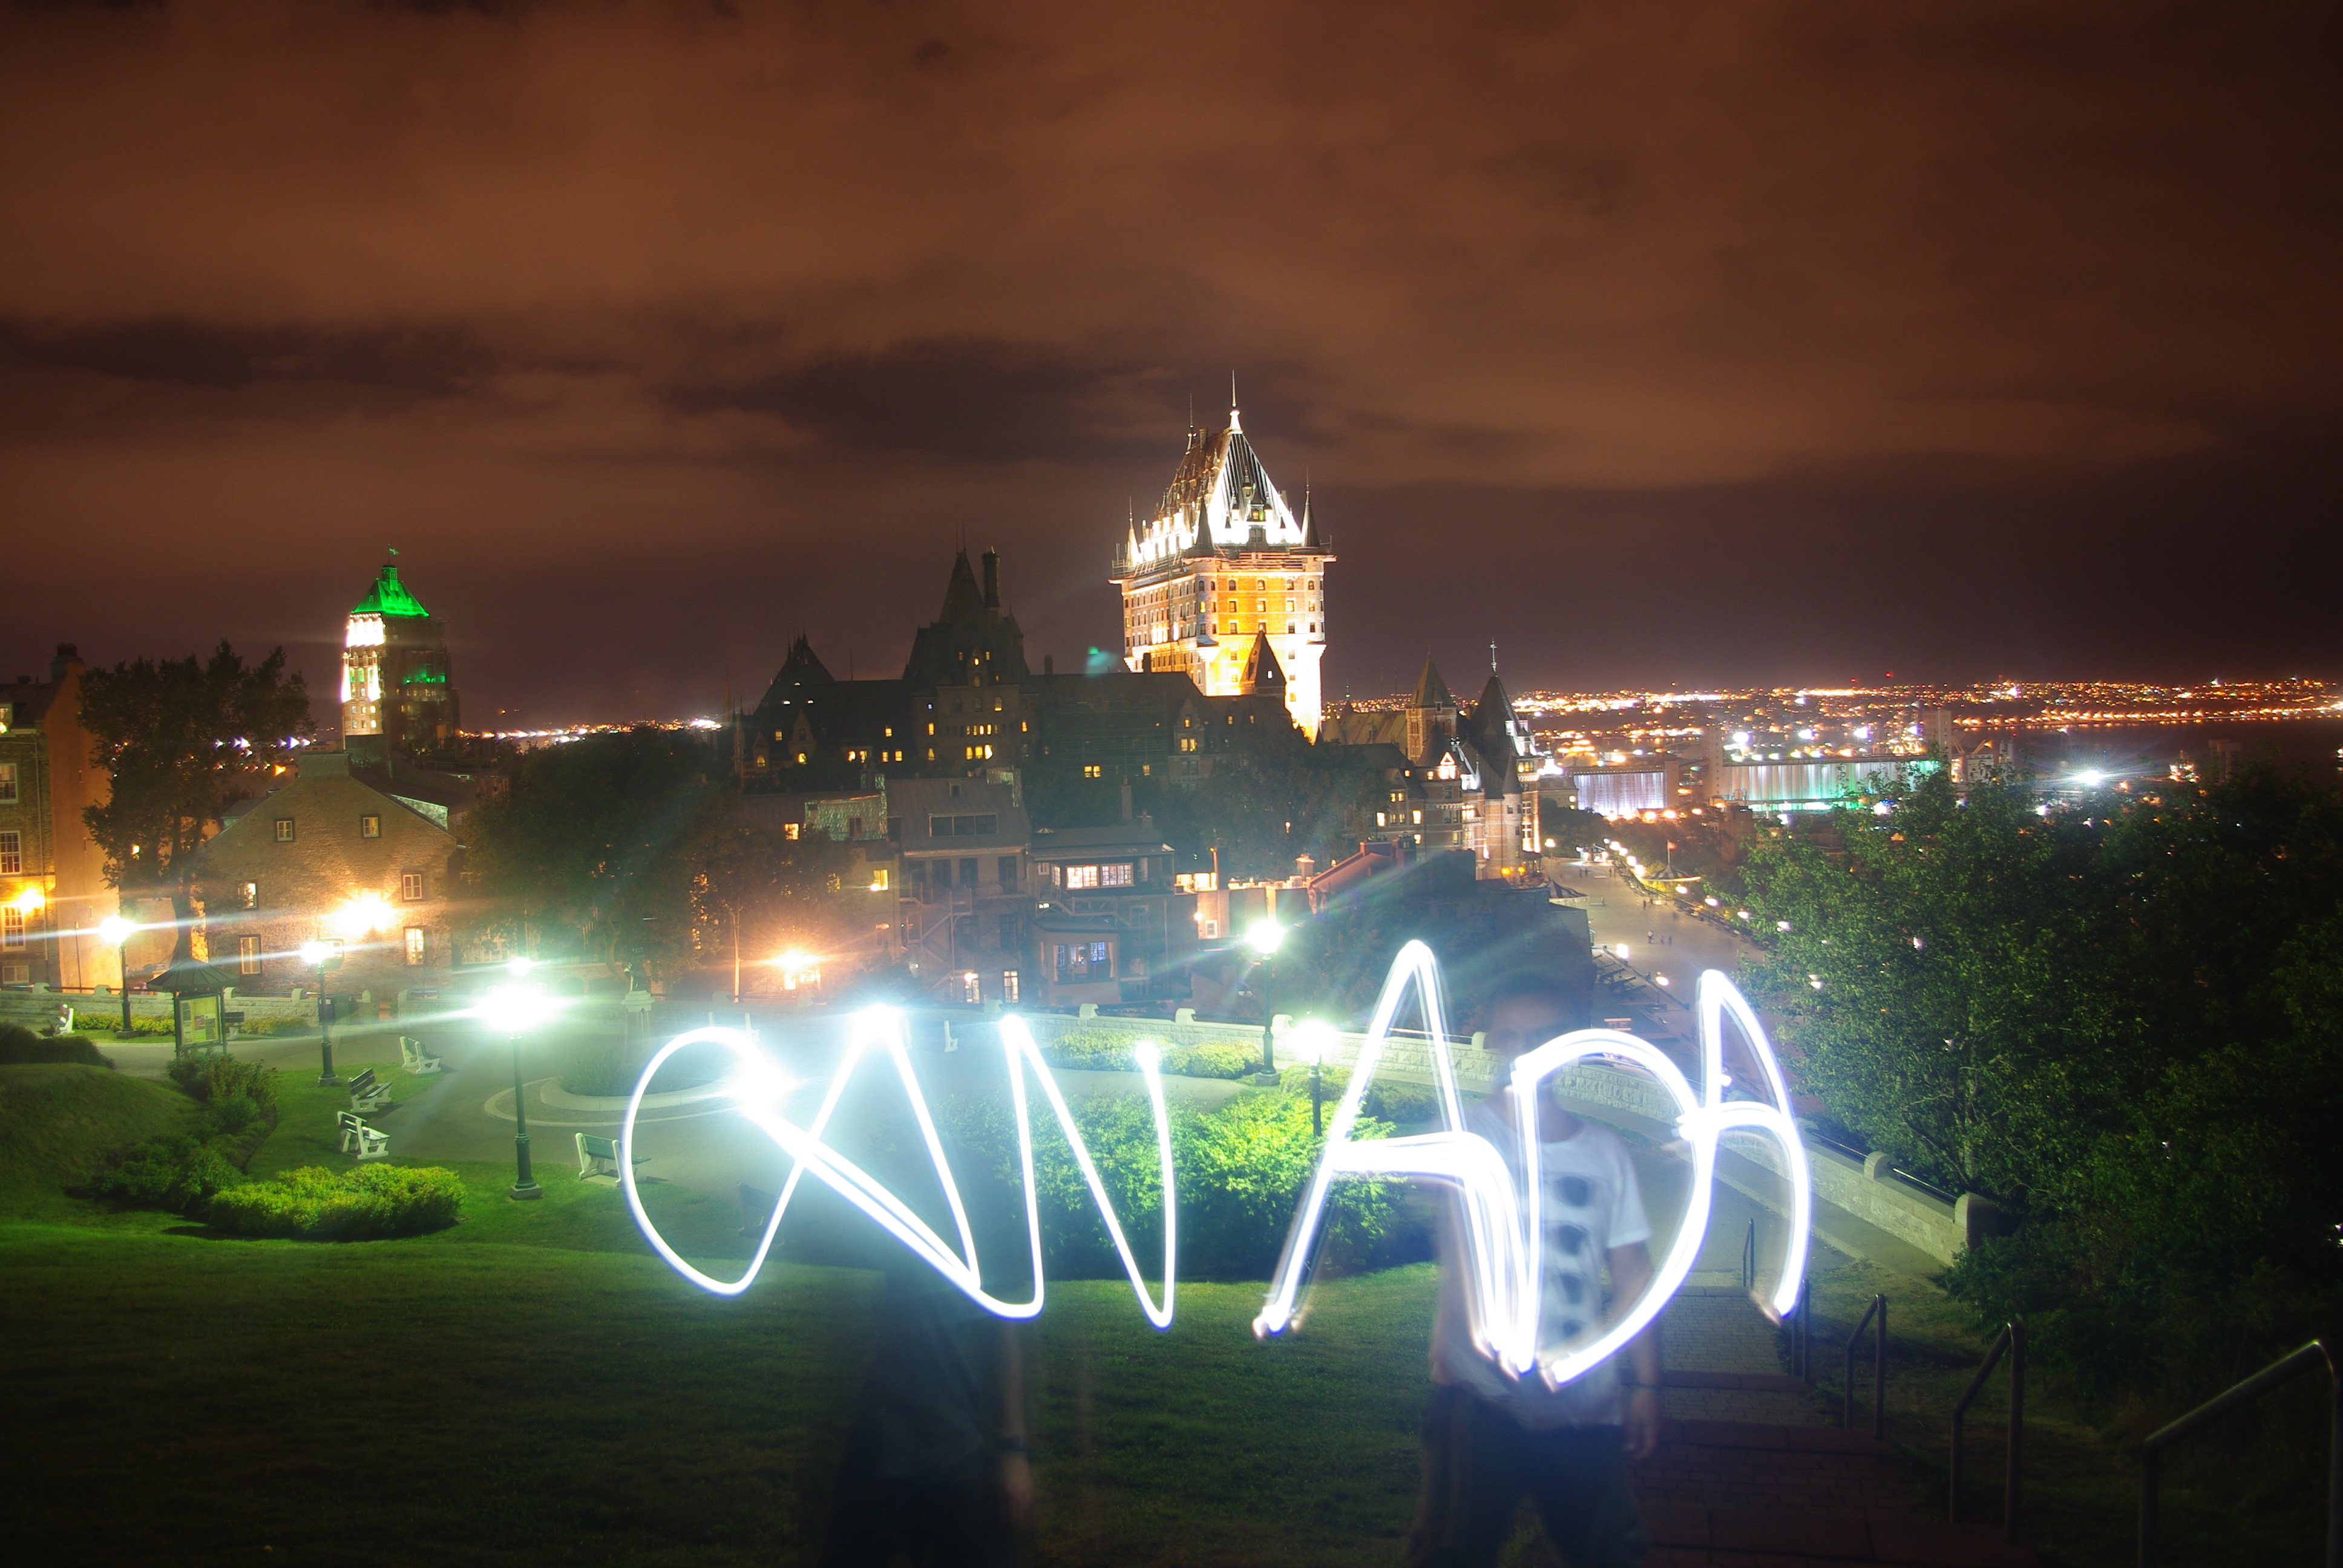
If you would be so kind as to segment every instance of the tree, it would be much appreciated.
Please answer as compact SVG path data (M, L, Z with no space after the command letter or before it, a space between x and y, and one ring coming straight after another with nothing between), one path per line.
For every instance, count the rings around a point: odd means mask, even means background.
M190 858L231 804L253 795L270 776L291 766L294 753L314 735L305 682L298 673L287 674L281 647L252 668L224 639L209 657L156 661L146 658L89 672L83 678L83 722L96 739L91 762L109 772L111 788L107 803L85 809L84 819L105 858L105 877L114 886L168 889L184 921L188 915L185 881Z
M1988 780L1958 796L1943 772L1918 772L1810 826L1777 829L1752 840L1745 890L1768 952L1749 976L1802 1054L1799 1074L1843 1123L1939 1182L1998 1195L2026 1214L2022 1231L1966 1253L1952 1281L1991 1321L2027 1313L2044 1351L2099 1383L2210 1391L2284 1342L2328 1327L2343 1302L2333 1194L2343 1190L2343 1158L2331 1131L2343 1113L2343 806L2330 782L2250 767L2213 787L2172 784L2066 803L2039 802L2021 780Z
M520 760L505 797L482 806L467 823L467 865L514 943L537 953L567 953L669 980L703 964L729 967L736 937L745 958L760 961L793 942L824 952L868 934L870 894L853 880L853 852L819 834L798 841L744 818L727 768L706 738L643 729L533 752Z

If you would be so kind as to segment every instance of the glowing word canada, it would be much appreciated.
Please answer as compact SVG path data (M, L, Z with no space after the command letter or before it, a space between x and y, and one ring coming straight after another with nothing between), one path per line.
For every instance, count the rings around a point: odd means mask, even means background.
M1704 971L1698 985L1697 1013L1705 1096L1698 1096L1669 1057L1635 1036L1604 1028L1572 1031L1515 1059L1507 1089L1521 1137L1519 1185L1494 1145L1464 1129L1435 959L1421 942L1409 942L1395 960L1287 1241L1270 1299L1253 1324L1258 1336L1290 1328L1332 1181L1339 1177L1417 1177L1450 1184L1460 1200L1473 1329L1483 1352L1516 1377L1534 1372L1555 1387L1602 1363L1652 1322L1688 1274L1707 1229L1720 1137L1732 1130L1768 1134L1783 1145L1792 1190L1790 1235L1780 1282L1771 1302L1777 1315L1795 1305L1810 1238L1811 1177L1779 1066L1753 1010L1721 972ZM1694 1160L1691 1200L1671 1250L1644 1294L1599 1337L1566 1353L1542 1360L1537 1338L1543 1279L1538 1098L1545 1081L1584 1060L1604 1059L1630 1063L1649 1072L1667 1091L1677 1111L1676 1129ZM1399 1008L1412 983L1428 1039L1445 1129L1403 1138L1353 1140L1351 1135ZM1728 1011L1745 1039L1773 1102L1724 1100L1723 1022Z
M1534 1372L1557 1387L1607 1358L1651 1322L1688 1274L1707 1227L1720 1137L1736 1129L1769 1135L1784 1147L1792 1190L1789 1246L1773 1305L1778 1314L1795 1306L1809 1241L1810 1177L1778 1065L1752 1009L1721 973L1703 974L1697 1001L1704 1097L1662 1051L1634 1036L1610 1030L1574 1030L1516 1059L1507 1088L1523 1136L1520 1183L1494 1145L1464 1128L1436 961L1422 942L1409 942L1394 962L1288 1237L1269 1302L1253 1323L1259 1336L1290 1329L1334 1180L1420 1178L1451 1185L1459 1196L1474 1332L1484 1352L1516 1377ZM802 1177L821 1181L984 1309L1007 1318L1034 1317L1042 1308L1044 1286L1028 1075L1037 1079L1093 1198L1143 1312L1158 1329L1172 1322L1177 1258L1177 1204L1169 1122L1156 1046L1142 1043L1136 1053L1153 1118L1162 1183L1163 1254L1161 1305L1151 1297L1087 1146L1025 1022L1012 1014L1000 1020L1021 1157L1032 1282L1030 1300L1004 1301L987 1291L968 1215L910 1060L900 1012L874 1008L855 1016L846 1051L809 1127L799 1127L777 1110L795 1087L739 1031L712 1027L682 1034L652 1057L628 1101L619 1141L618 1170L631 1213L653 1248L689 1282L717 1294L740 1294L759 1272ZM1668 1256L1643 1297L1594 1342L1545 1360L1537 1342L1542 1279L1537 1099L1549 1078L1589 1059L1624 1062L1652 1074L1675 1102L1677 1131L1694 1157L1692 1200ZM632 1172L635 1131L647 1085L670 1055L701 1041L724 1045L739 1062L728 1087L740 1111L795 1162L744 1274L728 1282L702 1272L674 1251L645 1211ZM950 1211L955 1247L883 1185L822 1140L853 1072L875 1049L893 1064ZM1398 1010L1413 986L1429 1041L1444 1128L1412 1137L1360 1140L1353 1135ZM1723 1025L1728 1012L1745 1037L1771 1102L1724 1099Z

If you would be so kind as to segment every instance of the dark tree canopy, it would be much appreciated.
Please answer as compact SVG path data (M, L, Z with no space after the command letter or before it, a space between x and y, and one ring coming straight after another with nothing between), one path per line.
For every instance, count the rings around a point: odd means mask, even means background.
M116 886L165 886L184 874L186 861L229 806L251 795L315 733L303 677L287 673L281 647L252 668L224 640L206 661L196 657L159 661L145 658L87 672L83 680L83 721L96 740L91 761L112 776L109 801L85 809L85 819L106 859L106 876Z
M1815 824L1762 833L1751 840L1745 893L1770 950L1753 976L1800 1053L1805 1084L1861 1137L1944 1184L1997 1195L2028 1218L2017 1238L1974 1251L1957 1276L1989 1312L2039 1312L2047 1343L2112 1378L2179 1364L2216 1342L2237 1353L2246 1281L2259 1281L2253 1316L2278 1336L2314 1327L2320 1309L2270 1311L2288 1299L2338 1304L2343 1158L2334 1136L2343 1101L2343 804L2330 782L2251 767L2214 786L2174 783L2046 806L2020 781L1986 782L1958 796L1943 772L1924 772Z

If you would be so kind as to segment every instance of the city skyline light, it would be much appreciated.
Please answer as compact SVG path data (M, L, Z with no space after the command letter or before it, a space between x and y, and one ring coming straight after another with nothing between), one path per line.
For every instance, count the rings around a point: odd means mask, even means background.
M1248 435L1335 550L1325 692L1402 690L1427 650L1461 675L1493 638L1513 689L2006 679L2341 677L2324 623L2335 568L2338 216L2318 200L2343 122L2331 85L2337 21L2308 5L2154 20L2122 6L1817 14L1792 5L1343 16L1304 3L1138 15L1052 4L839 17L765 8L171 4L12 8L0 17L0 469L25 579L65 582L122 557L109 618L63 595L11 621L17 670L69 639L95 660L284 644L317 694L329 691L350 592L397 548L447 628L485 730L707 713L761 689L800 630L840 668L895 668L957 546L1003 552L1031 647L1069 668L1121 644L1111 554L1173 474L1185 429L1217 429L1235 397ZM1256 69L1230 78L1190 69L1199 35L1242 37Z

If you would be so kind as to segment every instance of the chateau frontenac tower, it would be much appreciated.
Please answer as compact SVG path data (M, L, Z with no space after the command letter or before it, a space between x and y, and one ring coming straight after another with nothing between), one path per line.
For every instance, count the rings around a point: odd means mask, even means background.
M1228 427L1218 433L1193 431L1163 499L1145 523L1133 520L1110 574L1123 594L1126 665L1131 669L1187 672L1206 696L1248 695L1265 677L1252 650L1264 638L1282 677L1288 710L1305 735L1315 736L1321 721L1321 663L1326 644L1325 568L1335 558L1319 543L1306 500L1299 518L1269 478L1232 407Z

